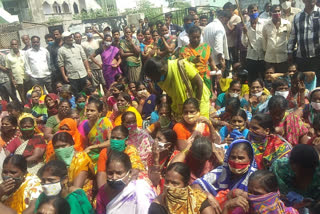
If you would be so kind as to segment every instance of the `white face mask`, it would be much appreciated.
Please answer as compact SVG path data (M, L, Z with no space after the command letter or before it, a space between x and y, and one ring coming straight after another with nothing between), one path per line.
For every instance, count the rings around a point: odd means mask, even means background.
M165 33L164 38L167 38L165 39L169 38L170 35L168 34L170 33L166 34Z
M112 42L108 42L106 41L105 40L104 45L107 47L111 46Z
M251 95L254 96L258 97L262 96L263 92L264 91L260 91L262 92L254 93Z
M237 93L229 93L230 97L234 97L235 98L239 97L239 94Z
M286 1L282 3L281 6L284 10L290 9L291 7L291 1Z
M320 110L320 103L315 102L311 102L311 104L312 108L318 111Z
M46 196L54 196L58 195L61 191L62 190L61 183L59 182L55 182L57 183L46 184L42 185L43 191L44 192Z
M277 91L276 90L275 95L283 96L286 100L289 94L289 91Z

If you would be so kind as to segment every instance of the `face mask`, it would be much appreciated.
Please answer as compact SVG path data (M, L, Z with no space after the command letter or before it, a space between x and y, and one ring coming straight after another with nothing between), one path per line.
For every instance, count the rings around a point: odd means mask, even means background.
M126 105L124 106L117 106L119 111L122 112L124 112L126 110L128 110L126 109L130 106Z
M286 1L282 3L281 6L284 10L290 9L291 7L291 1Z
M68 166L70 166L72 160L74 155L74 146L71 146L69 147L56 149L54 150L56 155L59 160L63 160L67 165Z
M118 190L119 190L123 189L126 185L126 183L122 180L129 175L130 171L128 171L126 175L123 178L115 180L107 180L107 184L112 188Z
M196 122L200 116L200 112L199 112L195 114L191 114L185 115L183 117L184 121L189 124L192 125L195 123L196 123Z
M282 96L286 99L288 97L289 93L289 91L276 91L275 94L276 95Z
M261 92L255 93L251 95L254 96L258 97L262 96L263 92L262 90Z
M52 46L54 43L54 41L49 41L48 44L50 46Z
M58 195L61 191L62 190L61 183L59 182L55 182L57 183L46 184L42 185L43 191L44 192L46 196L54 196Z
M251 20L254 20L258 18L259 16L259 12L255 12L257 13L254 13L250 15L249 15Z
M272 17L275 19L279 19L281 17L281 13L272 13Z
M192 26L193 28L194 24L192 21L192 23L186 24L184 24L184 28L187 33L188 33Z
M137 94L141 96L142 95L148 92L146 91L148 90L141 90L143 91L138 91Z
M87 38L90 39L94 36L93 35L92 33L87 33Z
M137 124L130 124L132 125L128 125L127 128L129 131L135 131L137 128Z
M161 128L168 128L170 125L171 121L169 117L165 116L160 116L159 119L160 124Z
M86 104L86 102L79 102L81 103L77 103L77 107L80 109L84 109Z
M311 102L311 104L312 108L318 111L320 110L320 103L315 102Z
M10 176L2 176L2 177L4 181L10 179L12 179L17 183L21 182L23 179L22 177L15 178Z
M113 151L117 151L122 152L125 150L126 146L126 144L125 143L128 138L127 136L125 139L118 140L116 139L110 139L110 147Z
M235 98L239 97L239 94L237 93L229 93L230 97L234 97Z
M183 195L187 195L188 191L189 191L188 186L186 187L173 187L166 185L164 185L164 190L165 194L167 194L175 198L180 198L179 196Z
M250 131L248 135L248 140L254 142L259 143L263 143L267 140L266 139L267 136L263 134L258 134L254 132Z
M229 160L228 163L230 171L234 174L239 174L237 175L243 174L247 172L250 166L250 163L237 163L233 161Z
M232 125L232 128L235 129L240 130L238 131L243 131L245 128L245 126L240 126Z
M165 40L166 39L168 39L170 35L168 34L170 33L164 35Z
M110 47L112 43L113 42L106 42L105 40L104 44L106 47Z

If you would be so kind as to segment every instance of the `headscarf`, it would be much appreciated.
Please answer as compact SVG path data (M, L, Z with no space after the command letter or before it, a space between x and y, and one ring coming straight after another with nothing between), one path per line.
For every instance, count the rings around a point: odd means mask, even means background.
M279 192L272 192L267 194L261 195L255 195L249 194L250 212L250 213L269 214L279 214L283 213L290 214L299 214L299 212L295 209L291 207L286 207L279 197Z
M320 87L318 87L309 92L308 96L308 100L310 101L311 104L311 98L313 93L317 91L320 91Z
M41 89L41 93L39 99L39 104L44 104L45 96L45 94L43 88L39 85L35 84L27 93L27 100L30 100L31 98L32 91L33 91L35 87L37 87Z
M193 189L189 186L186 187L182 188L168 187L168 188L165 192L165 205L168 209L170 214L171 213L178 213L191 214L200 213L200 208L203 202L207 199L207 195L205 193L198 189Z
M50 108L46 105L47 107L47 111L49 116L52 116L58 114L58 108L59 96L53 93L50 93L46 95L45 98L48 96L49 97L55 102L55 105L54 106Z
M36 119L32 114L28 113L22 113L18 119L18 125L20 128L20 123L22 119L27 118L32 118L34 122L34 130L36 134L38 134L43 135L43 134L38 127L36 120Z
M254 155L254 151L249 141L243 139L239 139L232 142L226 152L224 160L223 165L218 167L205 175L201 178L198 178L193 184L198 184L206 191L216 196L220 190L224 190L229 189L229 190L236 189L240 189L246 191L248 190L248 180L250 175L257 170L257 165L255 161L254 157L253 157L248 170L245 174L243 174L241 178L235 182L232 182L230 178L233 173L230 171L228 163L229 157L234 146L240 143L248 143Z
M58 132L65 132L69 133L72 137L74 141L74 147L76 151L82 151L84 150L83 139L80 134L77 127L77 123L74 119L70 118L66 118L62 120L59 125L59 129L63 126L67 125L66 126L71 130L61 130Z

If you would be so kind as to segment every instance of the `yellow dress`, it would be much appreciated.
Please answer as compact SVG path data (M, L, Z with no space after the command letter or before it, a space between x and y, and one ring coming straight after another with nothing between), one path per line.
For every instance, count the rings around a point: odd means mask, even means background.
M32 200L37 199L42 192L42 188L40 179L36 176L29 173L25 176L25 180L17 190L7 198L1 201L5 204L5 205L13 209L19 214L21 214L30 204Z

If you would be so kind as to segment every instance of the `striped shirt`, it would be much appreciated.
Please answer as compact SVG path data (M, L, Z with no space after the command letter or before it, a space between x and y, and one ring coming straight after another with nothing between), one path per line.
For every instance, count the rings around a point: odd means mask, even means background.
M319 33L320 29L320 8L314 5L314 10L310 15L303 11L299 13L294 17L292 30L288 44L288 52L290 55L293 51L297 43L297 58L310 58L315 57L320 55L320 47L319 43L320 37Z

